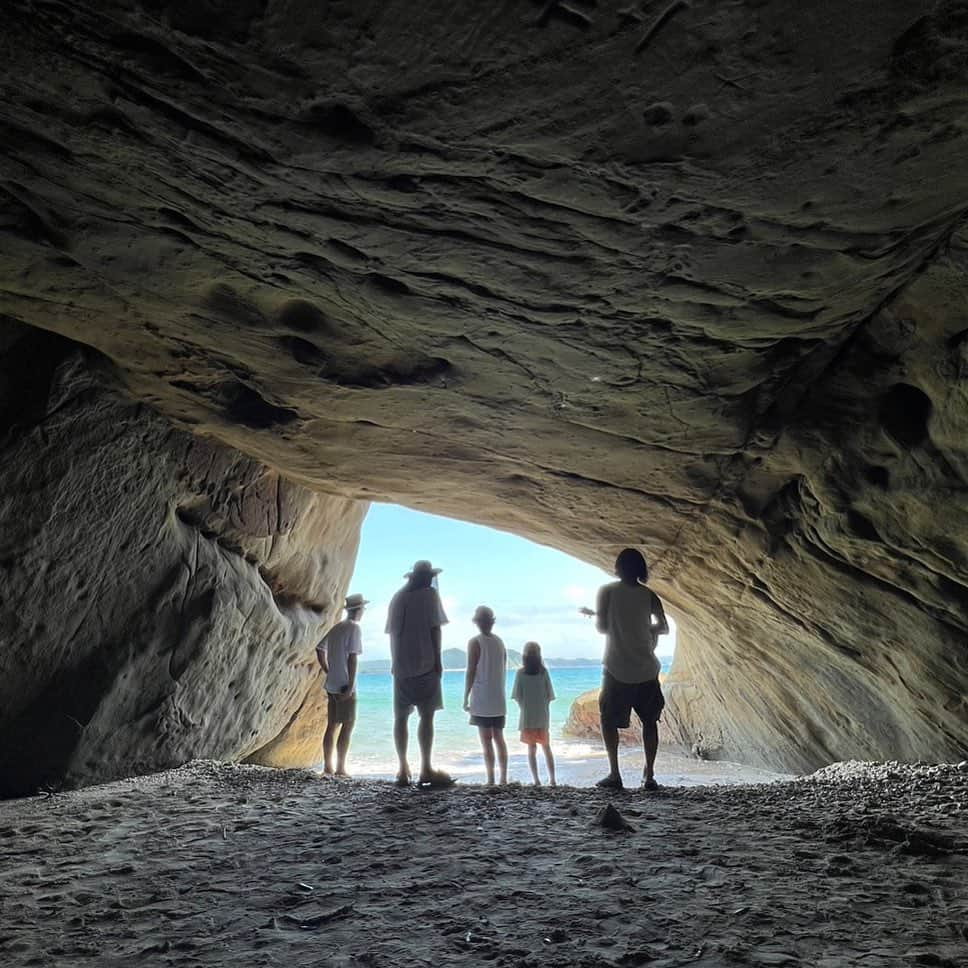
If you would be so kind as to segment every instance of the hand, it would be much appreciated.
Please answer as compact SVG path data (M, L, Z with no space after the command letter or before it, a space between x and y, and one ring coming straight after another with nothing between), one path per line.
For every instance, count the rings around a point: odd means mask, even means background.
M438 677L442 676L443 669L442 664L439 660L434 663L434 671Z
M582 607L578 609L581 614L588 617L593 617L597 615L597 612L587 607Z
M470 710L469 706L469 702L466 698L463 704L463 709L465 712L469 712Z

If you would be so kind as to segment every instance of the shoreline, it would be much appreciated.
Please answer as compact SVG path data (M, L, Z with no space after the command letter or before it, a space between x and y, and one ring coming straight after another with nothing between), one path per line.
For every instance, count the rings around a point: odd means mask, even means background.
M794 776L724 760L701 760L688 755L684 749L660 747L655 766L656 779L663 787L684 787L773 783L791 780ZM552 745L559 785L582 789L591 787L608 772L606 753L603 744L575 738L555 739ZM435 751L435 766L448 772L463 784L482 784L486 778L480 748L457 752ZM530 786L531 782L525 749L517 740L516 733L509 731L506 735L509 754L509 782ZM637 786L642 774L644 754L641 748L622 745L619 750L620 766L627 786ZM349 763L352 779L381 781L395 779L395 765L387 762L382 769L365 770L355 767L351 746ZM539 750L539 773L542 783L547 783L545 762ZM415 751L411 743L411 766L415 761ZM314 770L321 772L321 763Z

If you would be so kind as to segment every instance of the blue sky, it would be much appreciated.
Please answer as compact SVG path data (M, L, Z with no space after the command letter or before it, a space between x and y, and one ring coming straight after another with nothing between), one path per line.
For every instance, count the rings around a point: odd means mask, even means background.
M538 640L546 657L598 659L604 645L591 620L578 613L580 605L594 606L597 587L613 578L600 569L552 549L497 530L390 505L374 504L364 522L359 553L349 592L360 592L371 601L362 623L365 658L376 659L390 657L384 626L388 601L404 582L403 576L418 558L428 558L442 570L438 586L450 621L443 632L443 647L466 648L467 640L477 632L469 619L478 604L489 604L497 614L496 632L509 648L519 651L527 640ZM658 655L672 655L675 639L674 633L659 640Z

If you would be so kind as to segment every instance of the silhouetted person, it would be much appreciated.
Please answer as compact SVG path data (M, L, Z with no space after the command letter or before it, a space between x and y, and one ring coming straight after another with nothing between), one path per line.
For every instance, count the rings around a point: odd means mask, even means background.
M346 760L356 716L356 681L358 657L362 652L362 641L359 623L368 602L358 593L347 597L345 601L346 618L331 629L317 647L317 658L326 675L325 686L328 698L326 727L323 738L324 774L334 775L333 756L334 744L337 756L335 770L335 776L347 776Z
M537 759L537 746L542 746L549 775L550 786L556 786L555 762L550 743L550 703L556 698L550 676L543 662L540 644L532 641L525 644L522 657L522 667L517 671L512 691L512 697L520 706L519 726L521 742L528 747L528 761L534 785L540 787Z
M487 786L495 785L495 759L499 768L501 785L507 785L508 753L504 737L506 714L506 684L507 656L503 641L493 633L495 618L493 610L481 604L476 610L472 620L478 626L480 634L469 640L465 684L464 709L470 713L470 723L478 727L485 762Z
M642 786L646 789L655 790L654 764L658 746L658 721L665 703L659 680L660 664L655 655L657 636L669 633L669 629L660 598L647 587L648 567L644 556L636 549L626 548L616 558L615 572L620 580L602 587L599 592L596 611L584 610L585 614L595 614L597 629L606 636L602 687L599 700L602 734L608 755L610 773L596 785L619 790L623 785L618 761L619 729L630 727L630 712L634 709L642 723L645 763Z
M442 569L432 567L430 561L420 560L406 576L409 582L391 599L385 631L389 634L394 685L394 740L399 762L396 783L401 786L409 785L411 776L407 755L409 718L415 707L419 715L418 736L421 757L420 786L448 786L455 782L447 774L432 768L432 757L435 712L443 707L442 693L441 628L448 621L435 586L435 577Z

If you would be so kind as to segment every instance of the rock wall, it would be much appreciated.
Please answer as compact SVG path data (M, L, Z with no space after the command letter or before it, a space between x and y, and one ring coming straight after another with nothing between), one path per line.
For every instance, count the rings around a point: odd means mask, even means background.
M313 645L323 628L336 617L353 565L365 504L311 492L220 444L173 429L166 420L112 388L104 366L58 336L0 323L0 642L0 795L24 794L40 785L76 784L165 768L199 756L238 760L272 744L274 762L305 766L318 760L317 671ZM314 722L315 750L304 738L306 717Z
M962 104L968 28L965 0L757 0L666 5L599 2L481 4L472 0L329 3L325 19L308 0L239 5L9 0L0 46L6 67L0 163L0 314L91 344L115 362L134 396L205 437L216 438L304 484L355 498L390 500L515 531L606 566L624 544L642 545L653 559L655 586L676 613L682 638L668 688L670 727L738 759L794 771L841 758L961 759L968 744L965 331L968 137Z
M957 759L968 749L968 406L965 381L968 290L968 237L958 232L938 260L862 327L785 422L784 432L735 490L739 507L729 515L719 506L696 522L706 533L677 547L664 564L674 576L677 601L689 600L689 613L680 625L677 652L666 694L672 698L668 722L679 739L727 751L741 750L757 762L788 769L810 770L818 761L868 755L906 760ZM716 556L716 587L703 580L696 552Z

